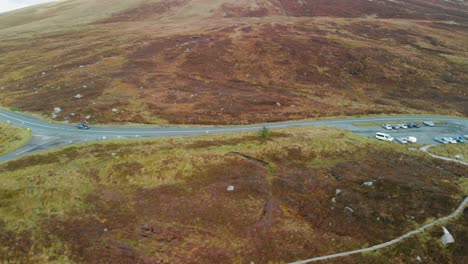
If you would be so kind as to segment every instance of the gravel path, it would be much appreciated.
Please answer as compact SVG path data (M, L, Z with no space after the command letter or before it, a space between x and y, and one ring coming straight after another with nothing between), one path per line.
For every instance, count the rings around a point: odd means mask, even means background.
M427 229L432 227L436 225L447 221L457 217L462 214L464 210L468 205L468 198L467 196L455 211L449 215L438 219L434 221L407 233L399 237L381 244L375 245L371 247L350 251L323 256L308 259L289 263L292 264L302 264L342 257L373 251L391 246L402 241L403 240L410 237L423 232ZM461 161L440 156L438 156L428 152L428 149L435 145L429 145L421 148L420 150L426 153L432 157L448 161L459 163L468 166L468 163Z
M428 151L428 149L436 145L428 145L421 148L419 149L422 151L426 153L430 156L434 158L435 158L439 159L453 162L461 164L468 166L468 163L460 160L453 159L446 157L440 156L433 154Z

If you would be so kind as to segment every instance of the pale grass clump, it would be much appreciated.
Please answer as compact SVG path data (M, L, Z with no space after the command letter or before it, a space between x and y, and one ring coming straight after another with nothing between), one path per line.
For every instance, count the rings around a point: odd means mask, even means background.
M17 127L1 122L0 123L0 155L6 154L20 147L25 144L31 139L32 135L31 131L24 128Z

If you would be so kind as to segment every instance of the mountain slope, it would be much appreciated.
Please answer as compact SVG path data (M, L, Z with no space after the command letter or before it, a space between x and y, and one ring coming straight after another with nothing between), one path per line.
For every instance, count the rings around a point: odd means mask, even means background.
M50 116L54 107L61 107L62 112L54 116L61 121L213 124L260 122L326 116L389 113L433 113L467 115L468 53L468 8L464 1L372 1L362 0L304 1L263 0L253 1L212 0L166 0L134 1L110 0L105 1L69 0L0 15L0 72L1 105Z

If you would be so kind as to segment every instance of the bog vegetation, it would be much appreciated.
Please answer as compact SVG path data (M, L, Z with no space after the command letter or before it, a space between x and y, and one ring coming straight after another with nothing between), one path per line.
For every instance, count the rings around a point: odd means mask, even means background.
M0 165L0 261L38 263L52 262L167 263L254 263L285 262L359 248L392 239L430 220L447 214L455 208L466 194L466 167L431 159L421 153L411 152L399 145L381 142L332 128L296 128L285 130L274 130L266 141L255 132L152 140L118 141L67 147L18 159ZM375 254L351 257L343 260L353 263L385 263L388 259L409 262L419 253L429 262L438 263L456 262L463 258L466 235L462 220L447 225L460 242L446 249L439 244L437 231L408 241L405 247L398 247Z

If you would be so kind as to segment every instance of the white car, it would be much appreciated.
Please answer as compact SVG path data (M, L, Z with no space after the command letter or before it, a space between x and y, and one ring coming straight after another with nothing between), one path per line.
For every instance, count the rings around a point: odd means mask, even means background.
M402 144L407 144L408 142L407 138L403 137L398 137L400 138L396 138L396 141Z
M427 126L434 127L435 125L436 124L432 121L424 121L423 124Z
M384 129L391 130L392 130L392 126L389 124L385 124L382 126Z
M406 124L399 124L399 127L403 129L407 129L408 127L408 125Z
M454 144L459 143L454 139L455 138L449 137L445 139L449 142L447 143Z
M417 142L417 138L413 136L410 136L406 138L408 143L416 143Z
M385 133L377 132L375 137L380 140L392 142L394 139L393 137L388 134Z

